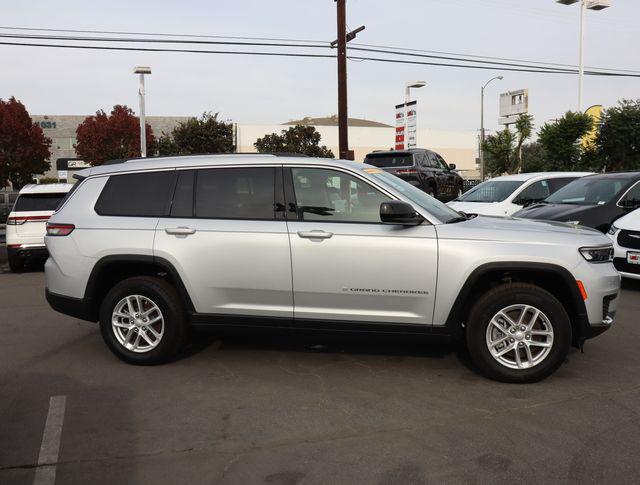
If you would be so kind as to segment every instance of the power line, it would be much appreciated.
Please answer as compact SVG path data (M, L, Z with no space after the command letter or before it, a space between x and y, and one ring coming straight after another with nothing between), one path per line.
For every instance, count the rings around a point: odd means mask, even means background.
M324 54L298 53L282 52L248 51L202 50L196 49L179 49L131 47L124 47L85 45L51 44L7 42L0 41L0 45L14 46L54 48L99 50L124 51L155 52L210 54L245 55L281 57L316 58L334 59L336 55ZM353 60L357 60L390 63L421 65L458 68L490 70L495 70L499 69L504 71L549 74L577 74L577 71L569 70L550 70L541 68L535 69L525 69L513 67L498 67L458 64L430 62L359 56L348 56ZM604 76L640 78L640 74L631 74L608 72L586 71L585 74L593 76Z

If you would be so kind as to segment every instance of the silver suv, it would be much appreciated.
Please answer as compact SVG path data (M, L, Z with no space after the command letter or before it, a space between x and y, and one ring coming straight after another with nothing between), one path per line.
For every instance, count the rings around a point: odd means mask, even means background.
M621 280L613 265L611 240L595 230L558 223L471 216L457 212L382 169L349 161L260 155L221 155L144 159L86 169L78 174L81 180L48 223L46 243L50 256L46 264L47 298L53 309L84 320L99 321L104 341L117 356L132 364L154 364L170 360L185 344L190 327L242 326L438 334L465 339L472 359L484 374L506 382L531 382L547 377L561 365L570 349L611 327Z

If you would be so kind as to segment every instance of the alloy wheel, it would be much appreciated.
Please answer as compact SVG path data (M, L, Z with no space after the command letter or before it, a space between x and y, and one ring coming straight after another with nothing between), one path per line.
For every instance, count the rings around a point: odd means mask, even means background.
M118 342L127 350L138 353L148 352L158 346L164 334L164 318L157 304L147 297L140 295L129 295L119 301L114 308L111 321L113 332Z

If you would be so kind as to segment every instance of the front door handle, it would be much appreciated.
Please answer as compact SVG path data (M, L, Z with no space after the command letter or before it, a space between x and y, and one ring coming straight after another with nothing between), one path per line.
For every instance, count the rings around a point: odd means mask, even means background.
M296 232L300 238L311 239L328 239L332 237L333 233L320 230L314 230L310 231L302 231Z
M195 229L183 226L179 226L181 227L169 228L165 228L165 232L168 234L173 235L185 235L183 236L195 234L196 230Z

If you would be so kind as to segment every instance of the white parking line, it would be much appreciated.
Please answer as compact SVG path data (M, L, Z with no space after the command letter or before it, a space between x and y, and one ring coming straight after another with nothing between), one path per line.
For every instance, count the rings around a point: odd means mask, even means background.
M54 485L56 476L56 464L58 459L61 437L66 405L66 396L51 396L48 414L46 421L35 475L33 485Z

